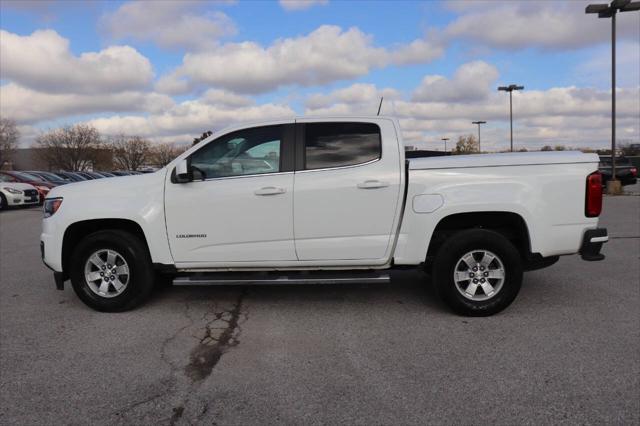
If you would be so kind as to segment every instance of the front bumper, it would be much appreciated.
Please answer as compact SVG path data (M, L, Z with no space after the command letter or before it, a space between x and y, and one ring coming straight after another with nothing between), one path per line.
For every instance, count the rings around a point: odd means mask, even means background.
M54 279L57 290L64 290L64 282L67 278L64 272L58 272L53 268L46 262L45 257L46 248L45 243L41 240L40 245L41 258L45 266L53 271Z
M39 201L37 197L34 200L29 197L25 197L20 194L18 195L13 195L6 197L7 202L8 206L14 207L20 206L33 205L37 205Z
M597 228L585 231L582 243L580 250L580 254L583 260L590 261L597 261L602 260L606 257L600 253L603 244L608 241L607 228Z

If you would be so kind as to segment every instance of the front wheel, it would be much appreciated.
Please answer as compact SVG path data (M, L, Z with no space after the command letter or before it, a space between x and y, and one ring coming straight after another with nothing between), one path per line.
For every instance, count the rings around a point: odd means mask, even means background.
M456 312L466 316L488 316L501 311L511 304L520 290L523 272L522 260L516 247L500 233L482 229L460 231L448 239L439 249L433 262L433 281L442 300Z
M70 263L70 276L73 288L80 299L88 306L98 311L115 312L131 309L145 300L152 291L154 279L154 273L149 255L145 246L138 237L128 232L117 230L98 231L82 239L73 251Z

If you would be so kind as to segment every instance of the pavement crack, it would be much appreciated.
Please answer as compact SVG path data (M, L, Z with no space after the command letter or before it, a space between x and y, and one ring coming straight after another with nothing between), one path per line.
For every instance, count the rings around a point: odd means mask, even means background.
M180 419L182 416L184 412L184 406L181 405L174 408L173 409L173 413L170 420L170 425L172 426L176 424Z
M169 367L168 377L162 381L163 389L149 396L133 402L115 412L120 422L127 424L135 423L135 418L155 410L154 406L163 406L172 407L170 413L165 413L160 423L174 425L186 423L192 423L195 419L187 419L189 412L194 413L196 424L209 412L209 402L198 395L203 381L209 376L224 354L231 348L238 345L243 323L247 320L248 314L243 309L248 290L245 288L223 308L216 303L209 303L201 316L195 314L191 301L185 301L182 314L186 320L184 324L176 329L162 341L159 351L160 359ZM187 365L185 365L184 356L177 356L181 349L188 349L184 345L185 339L193 339L195 346L189 352Z
M176 375L180 367L174 364L167 356L167 347L172 342L185 330L193 326L194 320L189 313L190 308L189 303L185 302L183 314L189 322L185 325L179 328L170 336L162 341L160 348L160 358L169 368L169 374L170 378L165 390L156 393L148 397L130 404L125 407L118 410L113 414L126 419L128 413L139 407L171 394L176 384Z
M239 342L238 338L240 329L239 324L242 308L242 304L247 292L246 289L241 292L236 301L229 310L214 313L214 318L205 325L205 331L204 336L200 338L197 346L191 351L189 364L184 369L185 374L194 382L200 382L209 376L221 358L231 347L236 346ZM226 325L222 328L213 326L221 323ZM213 331L217 329L222 330L218 335Z

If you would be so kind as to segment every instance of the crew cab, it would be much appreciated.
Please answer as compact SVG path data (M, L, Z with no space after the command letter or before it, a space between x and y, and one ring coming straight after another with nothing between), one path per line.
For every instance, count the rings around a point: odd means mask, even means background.
M561 255L580 254L584 260L602 260L601 245L608 240L606 229L597 227L603 198L597 155L576 152L524 153L446 156L406 159L399 124L393 117L304 118L240 125L211 135L155 173L75 183L54 188L45 201L41 249L44 263L52 269L59 290L69 278L76 293L88 306L105 312L134 308L149 295L155 282L169 280L178 285L388 282L392 269L420 268L426 271L444 301L457 313L474 316L489 315L503 310L514 300L521 286L523 271L552 265Z

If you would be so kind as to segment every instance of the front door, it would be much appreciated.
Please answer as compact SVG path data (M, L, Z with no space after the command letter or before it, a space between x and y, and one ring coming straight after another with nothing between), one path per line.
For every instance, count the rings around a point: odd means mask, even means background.
M296 260L293 233L293 124L283 124L241 130L227 134L208 143L190 155L189 162L194 174L194 181L187 183L173 183L167 180L165 194L165 210L168 236L173 257L176 262L202 262L202 266L232 266L238 262L263 262Z

